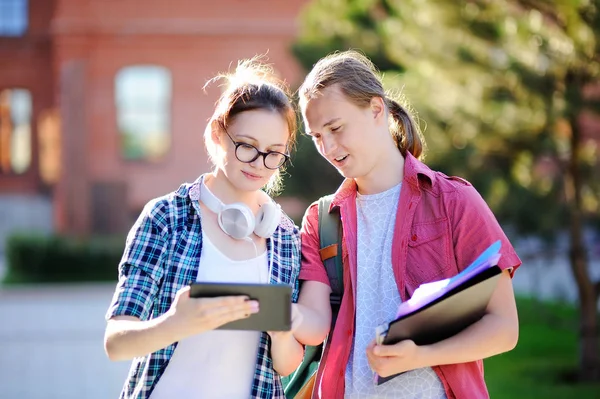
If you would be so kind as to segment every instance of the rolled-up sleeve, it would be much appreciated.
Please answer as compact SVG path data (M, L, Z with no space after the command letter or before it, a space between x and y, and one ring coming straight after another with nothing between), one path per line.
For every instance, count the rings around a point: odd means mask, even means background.
M466 267L481 253L488 247L497 240L501 240L501 256L499 265L502 270L509 269L512 276L517 268L521 265L521 261L494 215L484 200L474 187L469 184L458 188L454 193L448 207L451 215L454 246L457 263L460 267Z
M168 233L168 225L163 206L157 202L150 202L144 209L128 234L123 255L118 267L118 282L109 308L105 316L107 320L115 316L127 315L136 317L142 320L148 320L151 314L152 306L158 292L164 272L163 261L166 253Z

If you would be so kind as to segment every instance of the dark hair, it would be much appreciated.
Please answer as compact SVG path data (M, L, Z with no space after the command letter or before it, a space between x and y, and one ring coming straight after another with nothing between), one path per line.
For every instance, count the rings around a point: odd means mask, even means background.
M315 98L325 88L336 85L340 88L342 92L351 102L360 107L367 107L373 97L379 97L383 99L391 115L390 130L401 153L405 156L407 151L419 159L424 155L425 143L418 125L415 123L412 115L413 111L410 107L401 105L399 101L393 98L390 94L386 94L377 70L373 63L365 56L353 50L337 52L324 57L315 64L303 83L299 90L300 104L303 108L309 100Z
M295 111L290 98L290 92L285 82L277 78L271 66L262 62L260 55L251 59L239 61L234 73L220 74L208 81L205 87L214 81L225 80L225 90L217 101L214 112L205 131L205 143L209 157L213 164L217 164L215 157L215 149L211 137L214 128L222 134L240 113L253 110L266 110L276 112L286 120L289 131L289 137L287 143L287 151L292 152L295 147L296 140L297 122ZM267 191L273 194L281 188L281 167L273 176L267 187Z

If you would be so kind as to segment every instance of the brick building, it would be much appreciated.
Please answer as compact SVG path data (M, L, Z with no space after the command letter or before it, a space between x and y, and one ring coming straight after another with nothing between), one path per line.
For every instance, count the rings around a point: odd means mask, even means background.
M301 70L289 49L297 30L297 18L305 0L274 1L270 0L0 0L0 217L4 230L21 227L40 227L40 220L49 219L50 230L79 234L124 231L148 199L175 189L182 181L190 181L209 168L202 142L203 130L219 92L216 86L204 92L204 83L218 72L226 71L236 60L268 52L268 57L282 77L295 86L301 79Z

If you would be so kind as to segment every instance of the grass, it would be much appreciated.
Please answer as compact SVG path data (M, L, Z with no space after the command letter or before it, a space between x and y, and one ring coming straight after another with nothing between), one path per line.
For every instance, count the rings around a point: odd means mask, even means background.
M520 325L519 343L513 351L490 358L484 362L486 382L492 399L546 399L557 398L600 399L600 384L571 383L565 376L573 373L577 368L578 345L577 331L578 327L578 318L577 311L574 307L564 304L540 302L532 299L519 298L517 302L519 311Z

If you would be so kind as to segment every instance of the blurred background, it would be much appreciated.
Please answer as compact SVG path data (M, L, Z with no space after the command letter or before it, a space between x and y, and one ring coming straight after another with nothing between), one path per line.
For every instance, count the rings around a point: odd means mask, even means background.
M104 314L111 298L125 235L145 203L210 170L201 135L220 91L216 85L202 90L207 80L235 65L238 59L264 54L294 90L317 59L335 50L358 49L371 58L384 75L384 83L414 109L429 146L425 162L433 168L469 179L484 197L507 232L524 263L514 277L522 328L517 349L485 361L486 378L492 398L600 398L600 161L600 0L201 0L0 0L0 321L0 398L117 398L128 371L128 362L109 362L103 351ZM310 140L301 135L279 202L298 225L309 203L335 190L342 178L317 154Z

